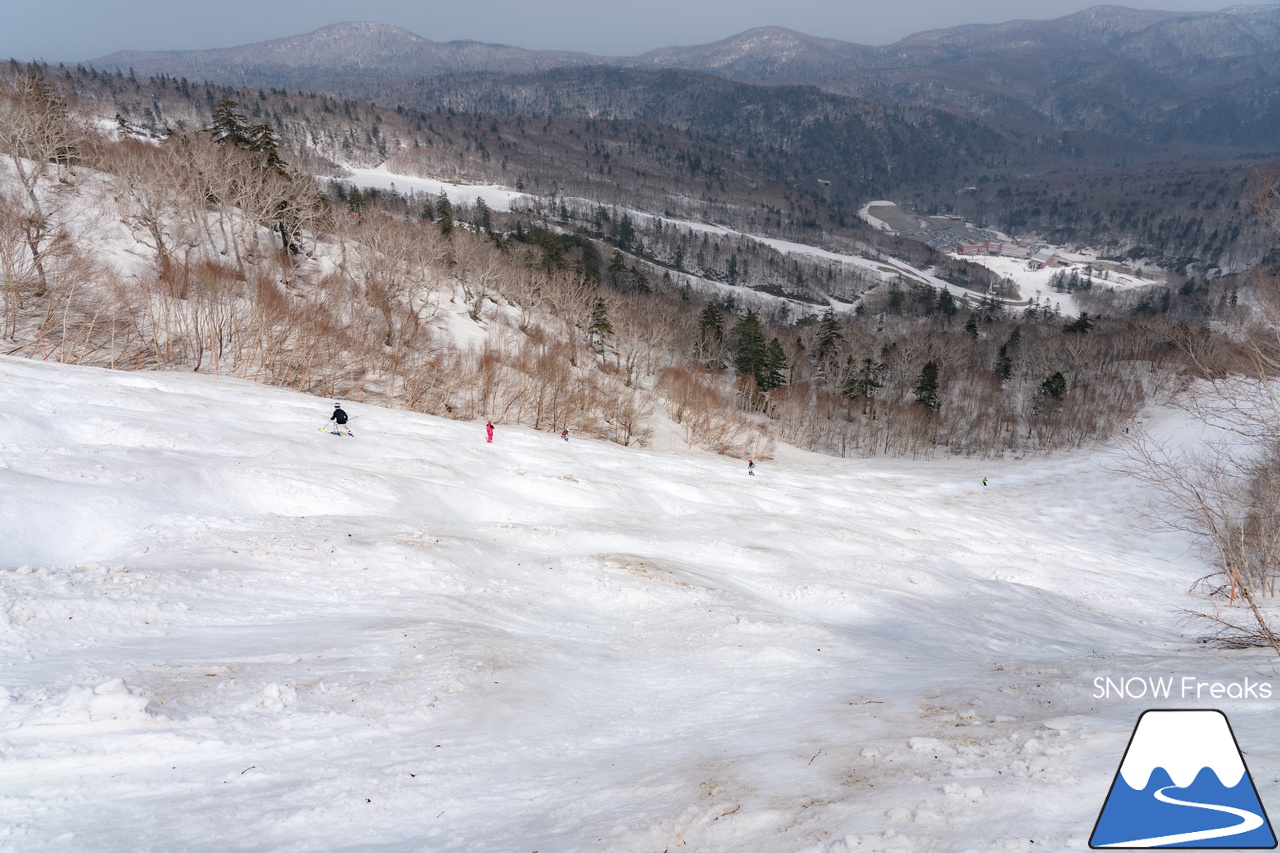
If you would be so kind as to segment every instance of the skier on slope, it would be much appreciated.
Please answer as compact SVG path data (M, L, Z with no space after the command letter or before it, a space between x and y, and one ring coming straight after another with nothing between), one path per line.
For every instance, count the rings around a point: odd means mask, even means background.
M754 471L755 465L753 460L749 460L748 465L748 473L750 476L754 476Z
M487 443L492 443L493 439L494 430L494 426L491 420L487 420L486 427Z
M568 442L569 438L569 434L567 428L562 430L560 435L565 442Z
M339 428L345 429L347 435L353 436L351 429L347 424L349 419L348 415L342 408L340 403L334 403L334 409L329 420L334 423L331 431L337 435Z

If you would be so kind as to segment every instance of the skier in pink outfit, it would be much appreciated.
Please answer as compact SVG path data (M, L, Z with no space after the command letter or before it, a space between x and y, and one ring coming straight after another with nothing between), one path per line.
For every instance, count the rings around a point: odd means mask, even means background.
M493 423L490 419L486 424L487 443L492 443L493 439L494 429Z

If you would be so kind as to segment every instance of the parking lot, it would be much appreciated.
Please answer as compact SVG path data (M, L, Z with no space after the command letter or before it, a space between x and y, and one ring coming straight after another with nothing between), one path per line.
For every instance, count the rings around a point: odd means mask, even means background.
M950 250L960 243L979 242L984 240L1007 241L1008 237L989 230L972 227L962 221L940 216L924 216L910 212L894 204L876 204L869 207L868 215L882 222L895 233L926 244L933 248Z

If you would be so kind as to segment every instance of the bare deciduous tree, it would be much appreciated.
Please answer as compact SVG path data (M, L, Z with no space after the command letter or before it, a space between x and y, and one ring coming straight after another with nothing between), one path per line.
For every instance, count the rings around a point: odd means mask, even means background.
M34 73L15 77L7 77L0 81L0 152L10 155L21 192L21 216L19 220L41 293L49 286L46 257L52 249L49 244L60 226L49 206L58 204L45 190L45 185L66 179L84 141L85 133L79 121L73 117L66 102L57 90Z
M1206 442L1197 452L1176 452L1144 436L1133 443L1138 475L1160 487L1164 495L1163 518L1173 526L1191 533L1204 542L1217 568L1226 579L1227 607L1201 615L1226 629L1230 637L1267 645L1280 654L1280 638L1271 626L1273 609L1264 600L1275 596L1280 568L1280 282L1259 270L1253 280L1252 316L1234 335L1237 358L1233 369L1223 369L1221 362L1207 362L1208 351L1199 337L1188 333L1181 344L1200 374L1187 399L1186 407L1200 424L1224 437ZM1273 167L1263 173L1262 187L1256 198L1258 213L1280 232L1280 173ZM1251 619L1239 620L1232 606L1242 600Z

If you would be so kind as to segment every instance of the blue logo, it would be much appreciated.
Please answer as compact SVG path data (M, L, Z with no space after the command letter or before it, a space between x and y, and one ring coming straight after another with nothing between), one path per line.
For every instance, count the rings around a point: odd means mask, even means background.
M1274 849L1278 844L1225 714L1215 710L1150 710L1141 714L1088 844L1092 848L1193 848Z

